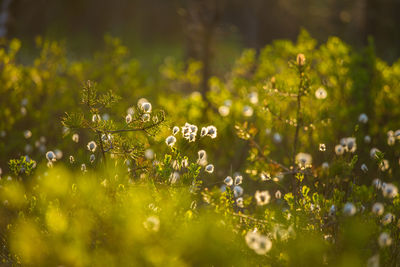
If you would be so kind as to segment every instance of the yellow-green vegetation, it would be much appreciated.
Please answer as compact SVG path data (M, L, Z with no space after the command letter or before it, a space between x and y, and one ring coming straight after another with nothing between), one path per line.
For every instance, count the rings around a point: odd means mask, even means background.
M398 266L400 261L400 197L398 193L399 177L400 60L390 66L375 56L373 42L363 50L356 50L335 37L320 45L303 30L296 43L283 40L275 41L260 51L246 50L224 74L209 78L207 92L200 92L202 64L196 61L183 62L168 57L157 70L145 71L118 39L106 36L104 49L85 59L72 59L60 43L37 39L39 56L32 61L22 63L18 53L21 44L17 39L6 42L0 50L0 209L1 259L3 265L67 266Z

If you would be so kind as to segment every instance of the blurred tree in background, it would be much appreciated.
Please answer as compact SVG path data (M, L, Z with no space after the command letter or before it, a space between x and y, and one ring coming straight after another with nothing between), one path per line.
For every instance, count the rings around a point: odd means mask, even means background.
M185 49L190 56L199 57L196 53L210 53L209 48L201 52L193 44L193 34L202 39L215 38L217 42L232 40L245 47L260 48L275 39L287 38L294 41L302 26L321 42L326 41L329 35L336 35L351 45L361 46L367 44L368 35L375 38L378 56L392 63L400 54L400 33L398 27L400 20L398 13L400 9L400 1L396 0L329 0L325 1L313 0L250 0L246 1L236 0L173 0L169 1L161 0L146 1L142 0L68 0L1 0L0 32L9 36L32 41L35 36L42 35L46 37L74 39L74 45L81 51L89 51L96 47L106 32L121 38L130 47L139 41L142 47L151 42L160 41L177 45Z

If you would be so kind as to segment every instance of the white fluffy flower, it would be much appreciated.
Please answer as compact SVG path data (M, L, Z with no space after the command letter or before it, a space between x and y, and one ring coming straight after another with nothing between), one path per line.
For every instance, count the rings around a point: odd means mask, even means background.
M383 214L384 210L384 205L382 203L378 202L376 202L372 207L372 213L373 213L380 216L381 215Z
M230 112L230 108L227 106L223 105L224 106L220 106L218 109L218 113L219 111L220 115L224 117L228 116Z
M383 196L389 198L393 198L398 195L398 187L393 184L390 183L382 185Z
M307 153L303 153L301 152L296 155L295 160L299 167L302 168L308 168L312 166L312 156L309 154Z
M364 124L368 122L368 117L365 113L361 113L363 114L360 114L358 119L360 123L364 123Z
M228 176L224 179L224 183L228 186L232 186L233 184L233 180L231 176Z
M378 239L378 243L380 247L386 247L391 245L392 243L392 239L388 233L387 232L383 232L379 235Z
M205 171L209 173L213 173L214 169L214 165L213 164L209 164L205 167Z
M335 151L336 155L343 155L344 151L344 147L340 144L339 144L335 146Z
M56 161L56 156L54 152L53 151L49 151L46 153L46 157L48 161Z
M94 141L90 141L87 146L88 150L92 152L96 152L95 151L97 147L96 143Z
M176 143L176 138L173 136L168 136L166 139L166 144L171 147L175 145L174 144Z
M356 208L354 204L349 202L348 202L344 205L343 210L343 214L347 216L353 216L356 212Z
M146 113L150 113L152 111L152 107L151 103L147 102L143 102L140 107L142 111Z
M125 118L126 123L129 124L132 122L132 115L131 114L127 114Z
M252 107L247 105L243 107L243 115L246 117L251 117L253 115L254 111Z
M268 191L267 190L263 191L261 191L257 190L255 193L255 198L257 202L257 205L261 206L265 205L269 203L271 197Z
M361 166L361 170L364 172L368 172L368 168L366 164L362 164Z
M322 87L318 88L315 92L315 95L317 99L325 99L327 96L327 91L323 88Z
M92 117L92 122L96 122L94 123L99 122L101 121L101 118L99 114L94 114Z
M78 143L79 141L79 134L76 133L72 135L72 138L73 142Z
M233 190L235 198L242 196L244 191L242 187L238 185L234 187Z
M90 161L92 164L95 160L95 156L96 155L92 154L90 156Z
M208 126L207 129L207 135L211 137L213 139L217 137L217 129L216 127L211 125L212 126Z
M173 135L175 135L179 132L180 128L178 126L174 126L172 131Z

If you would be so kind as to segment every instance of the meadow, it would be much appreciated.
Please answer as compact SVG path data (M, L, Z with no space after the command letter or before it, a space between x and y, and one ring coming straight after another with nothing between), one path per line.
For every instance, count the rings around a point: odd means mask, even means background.
M319 43L303 30L295 41L277 40L259 50L246 49L223 71L207 80L207 91L202 86L202 63L194 60L185 61L177 57L167 57L150 71L119 39L109 36L104 37L103 48L84 58L72 58L63 43L36 38L38 56L28 61L19 56L22 43L17 38L4 42L0 49L0 255L3 266L26 266L400 266L400 197L398 193L400 170L400 61L389 64L377 57L373 40L364 48L354 48L333 35L324 43Z

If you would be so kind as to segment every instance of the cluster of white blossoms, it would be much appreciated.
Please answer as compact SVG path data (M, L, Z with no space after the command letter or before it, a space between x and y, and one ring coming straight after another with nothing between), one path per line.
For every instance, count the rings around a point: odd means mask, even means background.
M395 144L396 140L400 140L400 129L396 130L395 132L391 130L387 132L387 136L388 136L387 140L387 144L390 146L393 146Z
M224 188L225 190L227 186L228 187L232 189L234 194L235 199L236 197L236 202L237 206L242 208L243 206L243 200L242 196L244 192L244 190L240 185L242 184L243 180L243 176L238 173L235 173L233 179L231 176L227 176L224 180L225 187Z
M339 144L335 146L335 151L336 155L342 155L346 152L354 153L356 151L357 147L356 138L354 137L348 137L340 139L340 144Z
M258 254L260 255L264 255L271 250L272 246L272 242L271 241L268 237L257 232L257 230L253 230L255 231L250 231L246 234L245 239L246 242L248 246Z
M312 156L310 154L301 152L297 154L295 158L296 164L298 164L299 168L303 169L306 168L311 168L312 166Z
M372 184L377 190L381 190L384 197L391 198L391 199L397 196L398 194L398 190L397 186L391 183L387 183L383 182L378 178L377 178L373 180Z
M183 138L189 141L190 142L195 142L196 140L197 135L198 131L198 127L195 125L189 123L185 123L184 127L179 128L178 126L174 126L172 130L172 135L168 136L166 139L166 143L167 145L172 147L176 143L176 139L175 135L181 131L182 133ZM201 131L200 132L200 137L210 136L213 139L217 137L217 129L215 126L211 125L210 126L202 127Z

